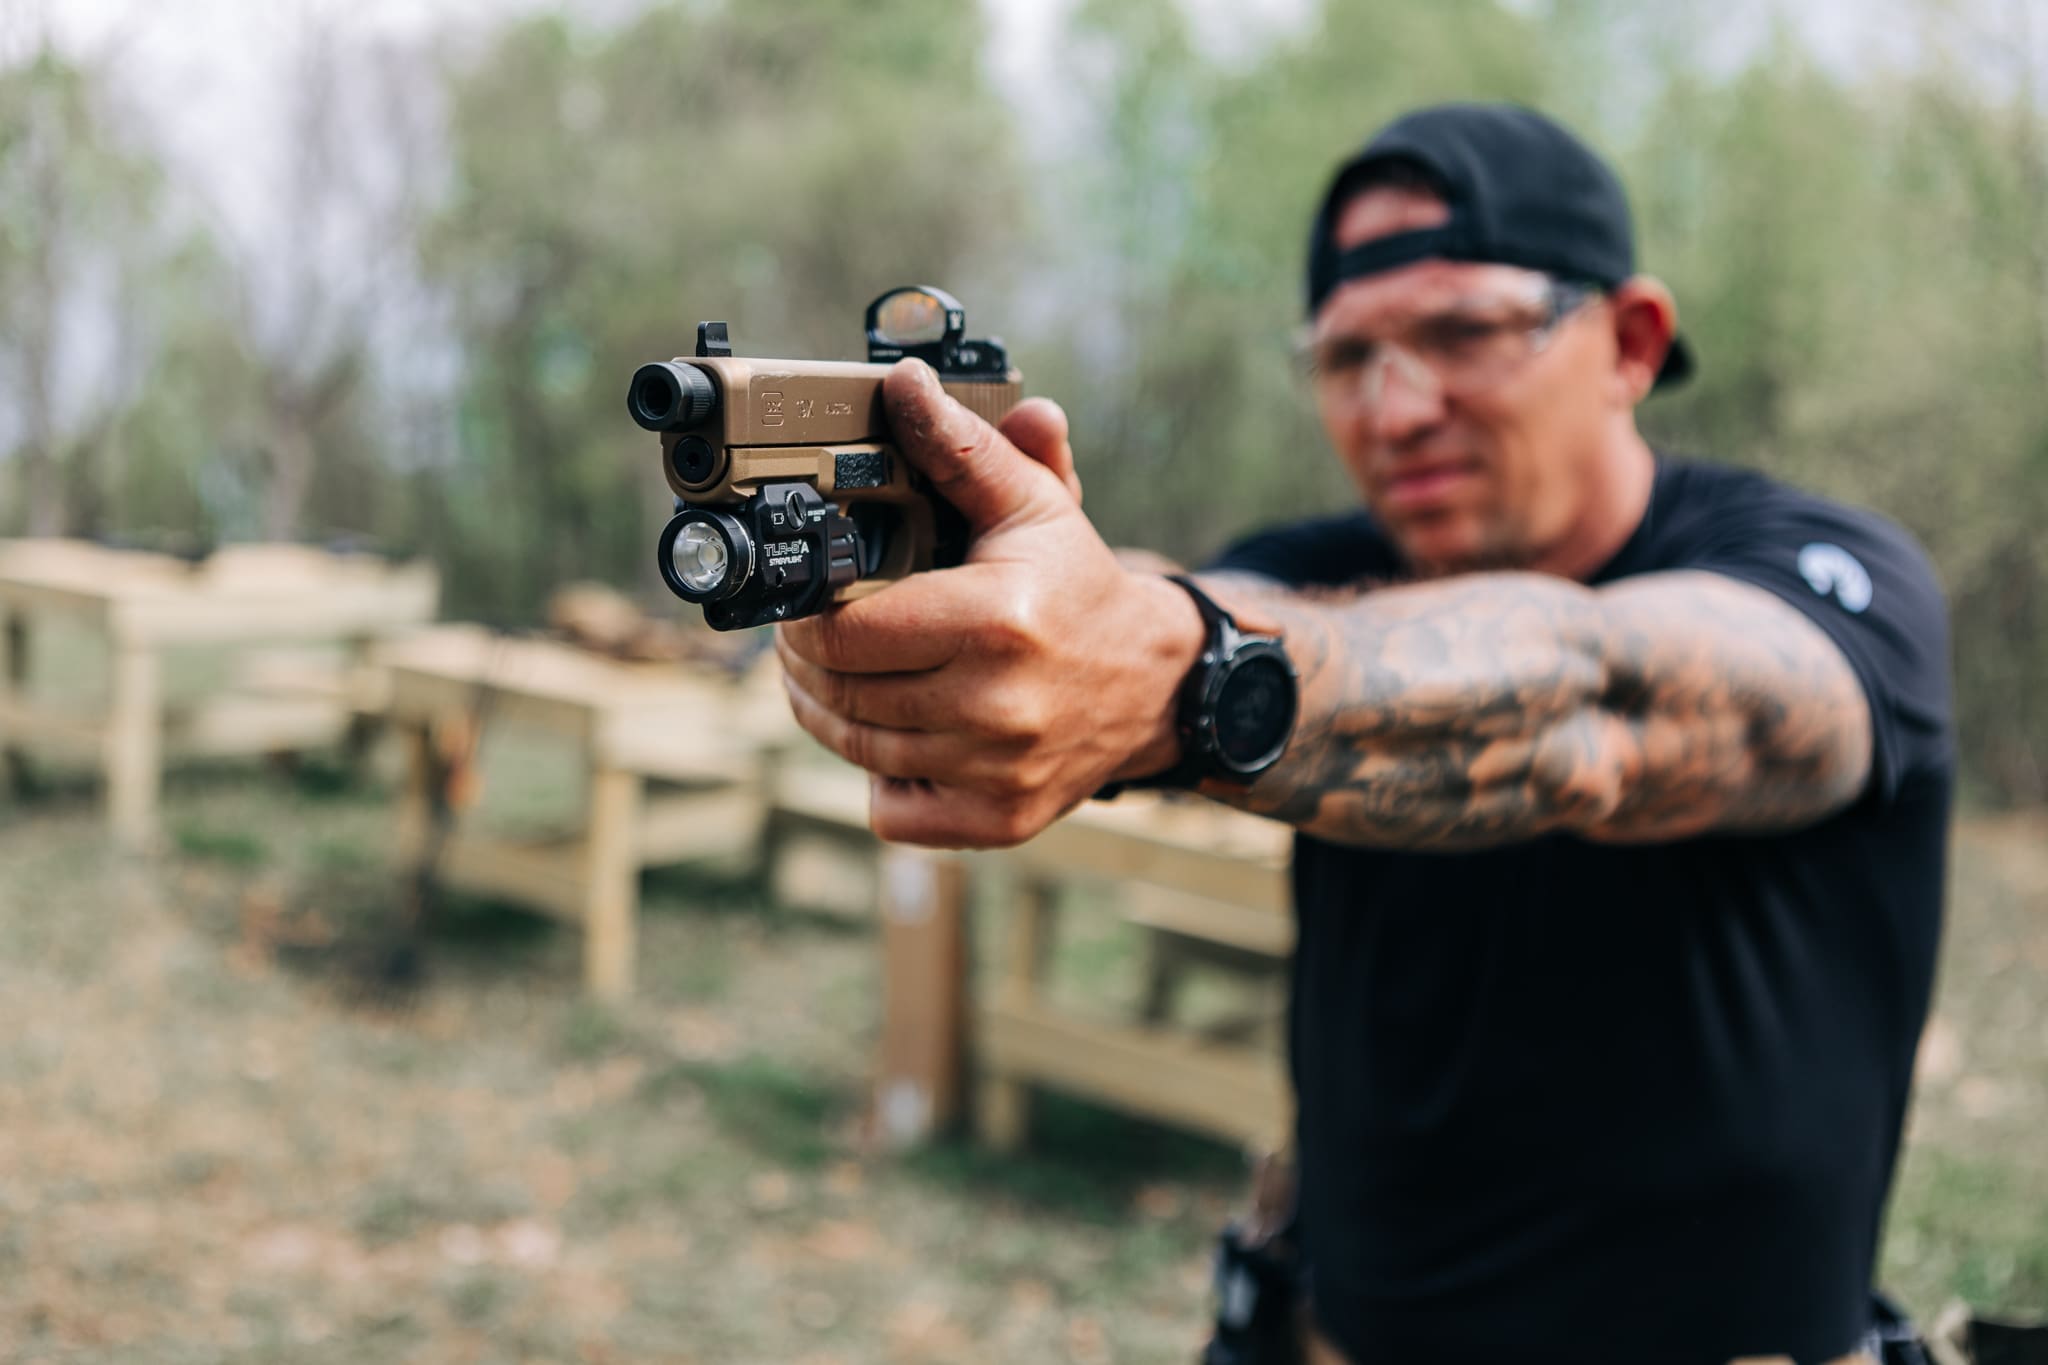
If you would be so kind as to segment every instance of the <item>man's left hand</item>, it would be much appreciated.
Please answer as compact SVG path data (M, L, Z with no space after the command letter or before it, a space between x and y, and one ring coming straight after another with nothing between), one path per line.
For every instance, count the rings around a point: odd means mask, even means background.
M886 378L885 407L900 449L969 522L971 546L961 567L912 575L873 595L778 628L778 648L795 717L819 742L871 773L871 825L884 839L946 847L1006 847L1028 839L1109 781L1169 768L1179 755L1172 723L1176 691L1201 649L1204 628L1189 596L1163 578L1125 569L1082 512L1064 415L1046 399L1021 403L997 430L945 394L930 368L905 360Z

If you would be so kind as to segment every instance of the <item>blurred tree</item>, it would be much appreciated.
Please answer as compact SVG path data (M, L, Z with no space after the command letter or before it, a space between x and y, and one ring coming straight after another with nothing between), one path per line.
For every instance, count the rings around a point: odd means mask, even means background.
M363 529L378 507L360 491L375 484L391 456L364 428L372 424L379 348L387 365L406 365L418 340L393 327L417 281L417 241L434 172L431 108L439 93L435 70L404 49L345 40L340 17L317 17L307 11L295 20L278 154L276 217L248 237L219 234L230 259L234 318L249 376L227 446L245 458L230 465L217 500L249 502L247 534L283 540L310 530ZM307 526L307 503L317 490L323 494L317 526Z
M1649 431L1666 444L1754 464L1902 520L1931 550L1953 599L1959 703L1967 772L2005 800L2048 796L2048 716L2037 680L2048 675L2048 577L2037 530L2048 507L2048 365L2040 262L2048 215L2029 187L2041 178L2041 111L2027 103L2030 82L1945 70L1935 41L1927 65L1905 76L1830 77L1783 32L1748 66L1719 83L1693 76L1670 82L1626 157L1642 210L1645 259L1677 286L1683 319L1704 361L1698 381L1646 410ZM1927 3L1922 14L1936 35L1960 22L1955 5ZM2031 50L2009 26L1997 31L2007 52Z
M1541 90L1541 45L1529 24L1487 0L1450 0L1428 6L1390 6L1365 0L1330 0L1307 30L1233 71L1202 64L1187 50L1174 5L1092 6L1078 12L1083 38L1116 54L1103 66L1115 86L1097 98L1106 126L1096 178L1106 185L1134 187L1124 199L1106 201L1119 216L1141 202L1149 214L1142 235L1110 240L1112 260L1137 257L1155 305L1134 310L1121 353L1096 368L1076 407L1122 414L1077 428L1092 513L1111 536L1186 557L1211 553L1227 537L1273 519L1344 505L1356 497L1329 454L1291 356L1302 318L1302 265L1308 220L1330 168L1377 124L1409 105L1450 97L1536 98ZM1176 196L1147 195L1139 188L1161 173L1187 177ZM1106 450L1095 430L1113 433Z
M149 217L159 186L159 171L110 105L111 80L104 71L64 58L45 43L23 63L0 71L0 393L8 394L14 429L0 432L17 450L24 527L31 535L54 535L73 528L66 491L99 486L99 466L82 467L103 454L126 395L136 358L125 353L120 314L156 250ZM69 481L66 466L81 465Z
M1108 83L1092 93L1101 159L1090 180L1123 192L1101 196L1087 229L1115 281L1116 350L1058 375L1075 421L1092 513L1111 536L1199 557L1236 529L1352 502L1284 356L1299 319L1303 233L1328 169L1371 128L1403 108L1441 98L1518 99L1564 116L1621 163L1639 215L1642 263L1672 282L1704 368L1694 384L1645 408L1646 429L1662 446L1753 464L1899 518L1930 547L1955 599L1960 710L1969 771L1987 792L2009 800L2048 797L2048 576L2037 529L2048 516L2048 180L2035 15L2009 0L1918 0L1929 59L1909 72L1823 70L1781 21L1754 51L1709 67L1705 41L1723 16L1700 0L1553 0L1526 20L1482 0L1422 7L1330 0L1305 35L1226 75L1187 52L1173 5L1083 6L1076 51L1112 54L1085 67ZM1190 193L1148 194L1148 177L1186 175Z
M1218 72L1195 47L1178 0L1086 0L1069 15L1062 73L1072 92L1088 154L1067 157L1044 178L1061 211L1049 228L1065 302L1025 351L1027 387L1054 395L1066 406L1080 447L1077 456L1091 511L1112 538L1155 547L1171 542L1182 509L1214 498L1193 467L1180 461L1190 425L1211 415L1207 405L1186 406L1162 380L1163 368L1187 364L1177 331L1202 305L1178 287L1197 222L1195 190L1210 153L1209 101Z
M2004 799L2048 799L2048 577L2038 527L2048 520L2048 98L2040 13L2030 0L1893 0L1919 27L1910 64L1825 67L1783 25L1752 50L1708 50L1729 25L1719 0L1326 0L1302 31L1263 50L1204 54L1178 0L1080 0L1051 71L1079 132L1027 173L1009 113L986 85L981 11L942 1L670 0L608 27L554 15L486 24L431 53L364 48L317 24L300 32L270 235L189 232L100 65L35 49L0 75L0 445L16 454L8 527L148 530L198 539L350 528L435 552L455 610L526 621L557 581L593 575L651 587L651 535L669 506L647 439L620 411L623 381L642 360L688 351L698 318L726 317L743 352L857 356L859 308L887 285L927 279L961 295L975 328L1011 333L1030 385L1071 410L1090 510L1111 538L1197 559L1252 526L1354 503L1294 369L1305 226L1329 168L1385 117L1435 98L1512 98L1560 113L1621 163L1639 218L1642 264L1672 282L1703 364L1696 383L1645 408L1646 428L1665 447L1754 464L1899 517L1930 547L1954 598L1966 768L1980 791Z
M454 194L428 237L433 276L454 291L467 360L460 424L460 462L443 508L458 599L502 614L530 610L548 586L575 575L649 582L653 530L669 512L651 441L624 417L623 386L638 362L689 352L700 317L726 318L743 353L859 356L861 307L886 286L926 279L970 301L993 294L1024 203L1005 112L983 82L979 12L936 0L888 0L855 8L818 0L757 0L744 6L661 5L612 33L551 16L515 25L453 74Z

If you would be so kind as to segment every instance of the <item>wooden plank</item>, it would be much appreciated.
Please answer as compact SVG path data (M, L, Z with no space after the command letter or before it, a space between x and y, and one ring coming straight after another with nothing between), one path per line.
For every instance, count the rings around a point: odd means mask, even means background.
M649 723L677 723L676 700L703 695L704 685L673 664L630 664L602 657L560 642L498 634L473 626L442 626L389 642L378 652L388 666L471 683L484 679L513 691L611 711L644 706Z
M125 592L116 596L109 613L115 630L163 644L185 645L255 640L330 639L371 631L382 632L431 620L436 608L438 588L429 580L403 578L387 583L342 583L308 592L208 592L203 584L186 585L179 590Z
M527 725L585 743L595 722L593 707L587 702L528 694L509 684L486 684L482 688L475 679L396 663L391 666L389 713L396 719L420 724L439 716L468 713L478 708L485 687L493 693L488 705L491 724Z
M827 913L850 919L867 920L875 917L879 903L878 844L871 836L857 842L854 836L843 831L808 828L781 820L780 830L763 856L772 900L779 906Z
M88 754L96 759L102 757L107 731L105 714L83 711L17 696L12 698L0 697L0 733L5 735L8 748L57 749Z
M1127 810L1116 806L1086 805L1022 846L991 855L1007 860L1023 874L1069 879L1081 875L1112 881L1140 880L1281 917L1292 914L1288 855L1291 832L1273 822L1216 807L1170 807L1165 803L1138 804ZM817 825L866 830L868 814L867 778L849 767L793 764L775 776L772 807Z
M1139 821L1106 821L1094 812L1077 812L1027 843L999 855L1028 870L1070 877L1078 873L1112 881L1139 880L1278 915L1290 914L1291 890L1286 861L1247 857L1241 852L1162 836Z
M837 828L872 838L868 821L869 785L866 774L849 766L793 762L776 769L770 799L771 808L822 828Z
M983 1067L1018 1082L1046 1084L1145 1117L1188 1126L1234 1141L1273 1141L1284 1135L1291 1123L1291 1099L1281 1058L1268 1050L1208 1045L1163 1032L1072 1019L1040 1005L996 1001L979 1010L974 1023Z
M817 762L806 757L808 742L777 747L763 755L763 783L766 793L767 823L761 848L771 893L778 904L865 916L879 905L878 866L881 846L867 825L868 787L866 775L842 764Z
M904 848L887 849L881 869L883 1017L875 1106L876 1128L884 1142L897 1148L925 1141L952 1125L959 1113L965 1062L968 982L967 919L968 869L960 860Z
M230 756L330 747L339 743L348 731L349 713L334 702L267 697L223 696L168 712L162 721L165 750L185 755Z
M1024 874L1013 887L1001 973L995 997L1003 1005L1026 1010L1036 1004L1057 928L1059 884L1042 876ZM977 1125L983 1139L1000 1152L1020 1151L1028 1140L1030 1121L1030 1089L1022 1078L988 1067L979 1080L977 1096Z
M0 581L71 587L105 598L121 583L180 583L190 576L192 566L188 562L166 554L130 549L117 549L77 538L51 537L14 540L0 543Z
M111 702L104 740L106 784L106 807L110 828L118 847L139 853L153 847L157 832L157 805L161 767L161 661L155 650L135 641L117 641L111 663Z
M67 615L81 620L94 627L103 629L111 611L113 600L108 592L81 585L42 582L20 577L0 577L0 602L15 610L31 615L52 614Z
M349 704L354 694L354 665L328 648L297 645L278 647L258 647L237 651L227 689L238 694L322 699L340 705Z
M600 998L622 998L632 991L636 946L637 883L640 864L637 850L643 783L638 774L615 768L597 768L590 774L588 825L583 848L585 963L586 986Z
M223 696L164 712L160 719L160 752L210 756L243 755L328 746L338 741L346 727L347 713L330 703L272 698ZM18 740L39 749L51 748L103 757L111 720L107 715L0 696L0 730L11 748Z
M594 748L599 761L674 780L731 780L757 772L763 750L772 746L777 736L749 716L747 701L728 680L693 674L674 664L651 672L646 666L610 665L622 672L591 697L600 706L602 719L595 732Z
M685 777L732 776L734 768L751 768L750 748L728 723L723 688L669 665L636 665L603 658L557 642L499 636L471 627L444 627L385 645L378 652L379 661L389 670L392 713L413 718L472 705L483 689L492 692L492 716L546 728L591 746L593 761L609 767Z
M693 694L679 690L677 706L649 716L645 707L606 708L594 740L599 760L669 782L707 785L757 781L763 767L761 749L730 729L714 702L707 703L694 715L683 715L680 699ZM628 716L641 718L628 725Z
M635 854L644 867L683 861L693 858L743 856L751 860L760 843L765 813L759 790L750 786L738 785L676 792L656 788L644 795Z
M1059 898L1058 883L1048 878L1032 876L1023 878L1014 889L1003 967L1001 997L1020 1004L1036 1000L1039 986L1043 979L1056 930Z
M1138 884L1124 899L1123 918L1144 929L1220 944L1249 953L1283 960L1293 952L1296 931L1292 919L1210 898Z
M437 880L447 887L525 905L579 926L584 922L587 897L583 840L566 839L558 841L518 840L457 830L451 833L442 851Z

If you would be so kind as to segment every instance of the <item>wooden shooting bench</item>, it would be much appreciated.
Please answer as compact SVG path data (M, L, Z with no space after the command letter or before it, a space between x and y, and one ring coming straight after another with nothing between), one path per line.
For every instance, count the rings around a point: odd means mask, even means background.
M438 600L438 574L426 563L399 564L286 543L226 546L199 563L65 539L0 543L0 738L13 764L28 747L81 754L102 768L108 825L119 846L142 851L156 842L161 768L166 757L265 754L328 746L345 739L382 704L371 652L379 639L431 620ZM37 687L37 636L49 626L84 637L105 662L102 689ZM166 656L204 654L213 675L196 695L183 695L166 681ZM326 649L298 656L283 669L266 665L249 647L285 643ZM222 667L222 654L234 655L241 671Z
M1205 960L1260 975L1283 966L1293 949L1289 864L1291 829L1202 801L1128 795L1113 803L1088 803L1025 844L991 857L1008 864L1012 889L997 983L972 1014L977 1060L976 1124L985 1139L1002 1150L1018 1147L1027 1137L1030 1090L1042 1086L1095 1100L1132 1113L1268 1149L1281 1145L1292 1126L1292 1099L1280 1049L1271 1037L1224 1040L1194 1034L1171 1019L1172 994L1185 965ZM1081 881L1118 886L1123 915L1148 933L1148 981L1139 1019L1125 1022L1056 1009L1043 990L1062 891Z
M629 664L550 640L499 635L477 627L448 627L393 645L384 655L389 673L389 715L407 736L409 776L399 816L401 857L410 865L429 863L435 884L530 906L583 930L585 983L593 993L614 998L631 992L634 974L639 872L647 867L741 852L751 859L760 839L771 751L791 726L780 686L767 691L759 673L739 681L673 663ZM562 780L578 784L580 817L571 829L547 835L494 833L455 813L443 828L435 828L449 746L474 748L480 733L531 730L570 742L579 758Z
M1185 966L1202 960L1267 977L1284 967L1294 945L1288 873L1290 829L1206 803L1131 796L1110 804L1089 803L1018 849L965 857L883 846L867 832L867 778L852 769L790 769L773 779L770 817L785 838L829 836L868 859L880 908L884 1002L875 1114L883 1138L899 1145L920 1141L946 1125L964 1106L962 1076L973 1070L975 1126L1001 1149L1020 1146L1027 1133L1031 1089L1050 1088L1235 1141L1274 1147L1291 1126L1291 1097L1277 1041L1269 1036L1223 1041L1195 1034L1171 1018L1172 995ZM1062 1011L1044 990L1062 893L1069 887L1089 882L1117 887L1121 914L1147 934L1147 979L1138 1018L1125 1020ZM1004 931L993 981L975 985L968 942L971 905L1001 915Z

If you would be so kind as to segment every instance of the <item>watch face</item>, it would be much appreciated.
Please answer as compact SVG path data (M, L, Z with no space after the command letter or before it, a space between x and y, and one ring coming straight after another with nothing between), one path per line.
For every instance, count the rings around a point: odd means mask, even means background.
M1215 699L1215 732L1220 756L1236 770L1256 770L1274 759L1290 734L1295 716L1297 688L1292 671L1281 658L1268 654L1257 654L1241 659L1224 679Z

